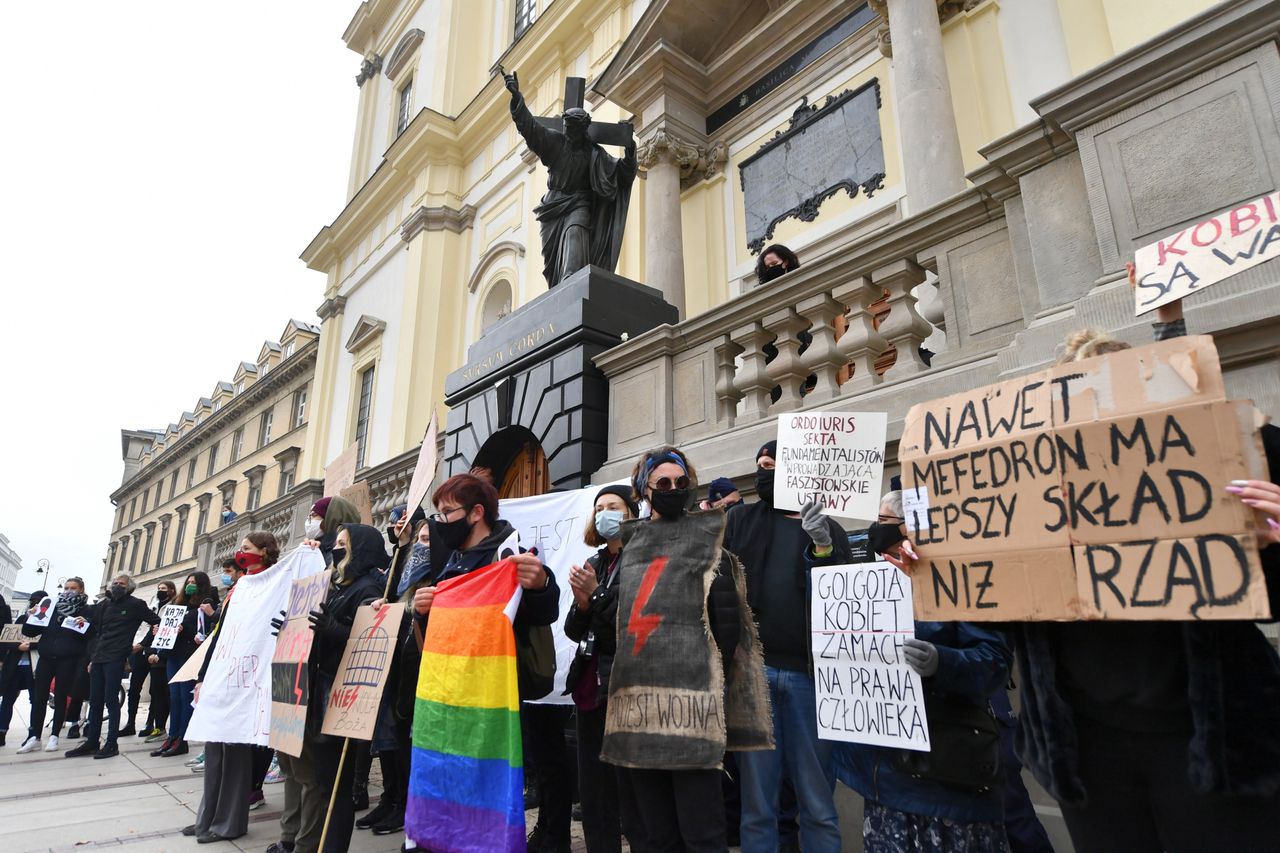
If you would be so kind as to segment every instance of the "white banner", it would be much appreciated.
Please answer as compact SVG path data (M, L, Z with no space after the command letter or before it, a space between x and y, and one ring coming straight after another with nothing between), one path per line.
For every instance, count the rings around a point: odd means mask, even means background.
M819 737L823 739L929 751L930 741L920 677L903 659L904 641L914 636L911 579L886 561L851 565L815 567L812 571L811 630Z
M778 416L775 488L775 506L780 509L797 510L810 501L821 503L827 515L851 519L870 520L878 517L887 428L887 415L883 412L849 413L815 412L782 414Z
M318 550L303 545L283 557L279 563L258 574L242 577L235 586L228 603L197 703L186 734L192 740L268 745L271 714L271 663L277 639L271 633L270 620L286 609L293 581L324 570L324 559Z
M556 642L557 658L555 685L551 693L539 702L549 704L571 704L571 697L562 695L568 670L577 646L564 635L563 625L574 600L569 583L569 569L573 564L582 565L598 550L584 543L585 525L591 521L596 495L603 486L593 485L579 490L500 501L500 516L516 528L520 536L520 546L526 550L536 547L540 558L552 571L559 587L560 599L559 617L552 627Z
M1210 286L1280 255L1280 194L1272 193L1197 223L1154 243L1137 249L1135 253L1135 317Z
M160 610L161 621L151 644L154 649L172 650L176 641L183 620L188 609L181 605L167 605Z

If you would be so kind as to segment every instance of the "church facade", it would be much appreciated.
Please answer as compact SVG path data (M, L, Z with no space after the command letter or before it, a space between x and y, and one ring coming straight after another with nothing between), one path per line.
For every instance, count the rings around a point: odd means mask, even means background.
M404 498L413 461L433 411L440 420L450 472L484 460L515 494L552 486L546 459L585 437L604 443L599 477L617 477L641 448L671 440L687 446L703 471L748 479L752 450L779 412L811 407L880 408L897 424L911 403L1044 364L1067 329L1093 324L1142 341L1147 327L1131 317L1122 265L1136 247L1181 225L1269 190L1277 138L1271 99L1270 6L1257 2L1061 0L875 0L865 4L812 0L602 0L500 0L490 3L365 0L344 33L360 93L347 203L303 251L305 263L326 273L314 409L299 477L319 480L327 463L356 443L361 477L370 481L376 521ZM660 293L679 320L642 334L597 335L588 359L595 404L572 391L513 401L494 360L528 358L553 336L546 325L511 321L511 314L546 293L535 207L546 191L546 175L511 123L502 71L516 71L534 115L560 115L568 78L586 79L586 105L598 121L634 123L640 165L615 273ZM1277 412L1266 263L1189 308L1189 327L1218 334L1233 392ZM762 247L777 241L797 251L802 268L759 288L753 270ZM458 419L492 421L477 437L459 437ZM557 384L547 372L510 383L544 390ZM795 335L812 330L816 341L800 352ZM483 445L507 427L500 447Z

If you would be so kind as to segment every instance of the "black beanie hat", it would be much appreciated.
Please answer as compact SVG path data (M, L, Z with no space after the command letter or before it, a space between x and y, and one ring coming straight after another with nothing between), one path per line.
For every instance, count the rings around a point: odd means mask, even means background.
M777 454L777 440L772 440L765 443L758 451L755 458L758 463L760 457L766 455L776 460Z
M595 498L597 502L601 496L608 494L618 496L624 501L633 517L637 516L639 511L638 505L634 499L630 486L622 484L616 484L612 485L608 485L600 489Z

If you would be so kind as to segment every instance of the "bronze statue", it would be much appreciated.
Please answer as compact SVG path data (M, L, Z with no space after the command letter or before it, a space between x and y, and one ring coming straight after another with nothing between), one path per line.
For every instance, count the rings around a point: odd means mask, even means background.
M582 106L585 81L578 77L566 80L565 109L561 118L541 118L532 116L519 89L517 74L502 74L511 95L510 109L514 123L528 146L548 170L548 190L534 211L541 225L545 277L550 288L587 265L596 265L613 273L618 261L632 185L636 174L636 148L630 123L596 124ZM618 160L604 151L601 143L624 146L625 156Z

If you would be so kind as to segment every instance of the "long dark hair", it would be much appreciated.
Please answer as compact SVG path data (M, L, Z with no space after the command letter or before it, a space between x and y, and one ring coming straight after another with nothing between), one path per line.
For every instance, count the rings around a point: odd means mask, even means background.
M217 599L217 592L213 590L208 574L202 571L197 571L189 574L182 587L178 589L175 603L186 606L190 609L200 605L208 598ZM189 598L184 591L188 580L193 580L198 590Z

